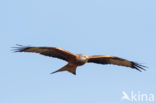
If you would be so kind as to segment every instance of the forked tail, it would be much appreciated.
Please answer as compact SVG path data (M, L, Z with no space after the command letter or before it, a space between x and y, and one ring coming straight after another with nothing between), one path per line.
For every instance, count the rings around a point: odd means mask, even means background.
M76 75L76 70L77 66L76 65L68 64L66 65L60 69L53 72L50 74L53 74L57 72L67 71L75 75Z

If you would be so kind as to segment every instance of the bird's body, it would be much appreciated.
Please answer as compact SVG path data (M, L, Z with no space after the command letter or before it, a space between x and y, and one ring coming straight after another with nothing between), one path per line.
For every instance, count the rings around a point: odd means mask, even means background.
M83 64L87 63L88 59L88 56L83 54L76 54L77 58L76 56L76 60L74 64L80 66L85 65ZM71 60L71 62L72 62L72 61Z
M89 56L82 54L74 54L70 52L60 48L52 47L26 47L21 45L17 45L20 47L16 47L16 52L28 52L39 53L43 55L57 58L64 60L68 62L69 63L60 69L54 72L51 73L54 73L63 71L67 71L73 74L76 74L76 70L77 66L81 66L85 64L86 63L90 63L107 64L114 64L116 65L130 67L130 68L138 70L138 71L145 70L143 67L146 67L144 66L132 61L128 61L128 60L117 57L112 56L108 55L103 55Z

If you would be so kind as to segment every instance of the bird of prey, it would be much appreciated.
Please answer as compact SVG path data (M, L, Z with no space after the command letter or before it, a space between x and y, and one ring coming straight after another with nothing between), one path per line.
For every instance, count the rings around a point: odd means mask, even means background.
M60 48L54 47L36 47L17 45L17 47L15 47L15 52L27 52L38 53L43 55L52 57L57 58L64 60L68 62L68 64L63 67L62 68L51 73L52 74L58 72L67 71L75 75L76 75L76 68L79 66L81 66L85 64L85 63L89 63L106 64L112 64L120 66L131 67L129 68L135 69L141 72L141 70L145 70L144 67L146 67L135 62L124 59L118 57L107 55L101 55L89 56L82 54L74 54L66 50Z

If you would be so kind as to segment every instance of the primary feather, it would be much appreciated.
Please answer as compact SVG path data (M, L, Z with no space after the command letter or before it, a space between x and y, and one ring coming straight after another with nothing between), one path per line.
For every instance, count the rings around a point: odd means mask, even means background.
M15 52L27 52L38 53L43 55L57 58L62 59L66 61L69 61L70 58L74 58L75 56L73 54L68 51L64 50L60 48L52 47L38 47L24 46L18 45L20 46L16 47Z
M116 65L129 67L137 70L141 72L141 70L145 70L144 67L146 66L144 66L132 61L128 61L128 60L117 57L106 55L99 55L95 56L90 56L89 60L87 61L90 62L101 64L112 64Z

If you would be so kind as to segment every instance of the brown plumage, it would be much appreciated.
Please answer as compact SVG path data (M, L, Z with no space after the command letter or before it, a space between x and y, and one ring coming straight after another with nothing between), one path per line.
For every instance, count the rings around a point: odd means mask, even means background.
M58 58L64 60L68 62L69 63L60 69L56 71L52 72L52 74L57 72L66 71L67 71L75 75L76 74L76 70L77 66L79 66L83 65L88 62L89 63L107 64L112 64L120 66L131 67L129 68L135 69L141 72L141 70L145 70L144 67L146 66L144 66L132 61L128 61L128 60L117 57L107 55L103 55L89 56L82 54L74 54L70 52L60 48L52 47L34 47L18 45L18 47L15 47L15 52L28 52L37 53L47 56Z

